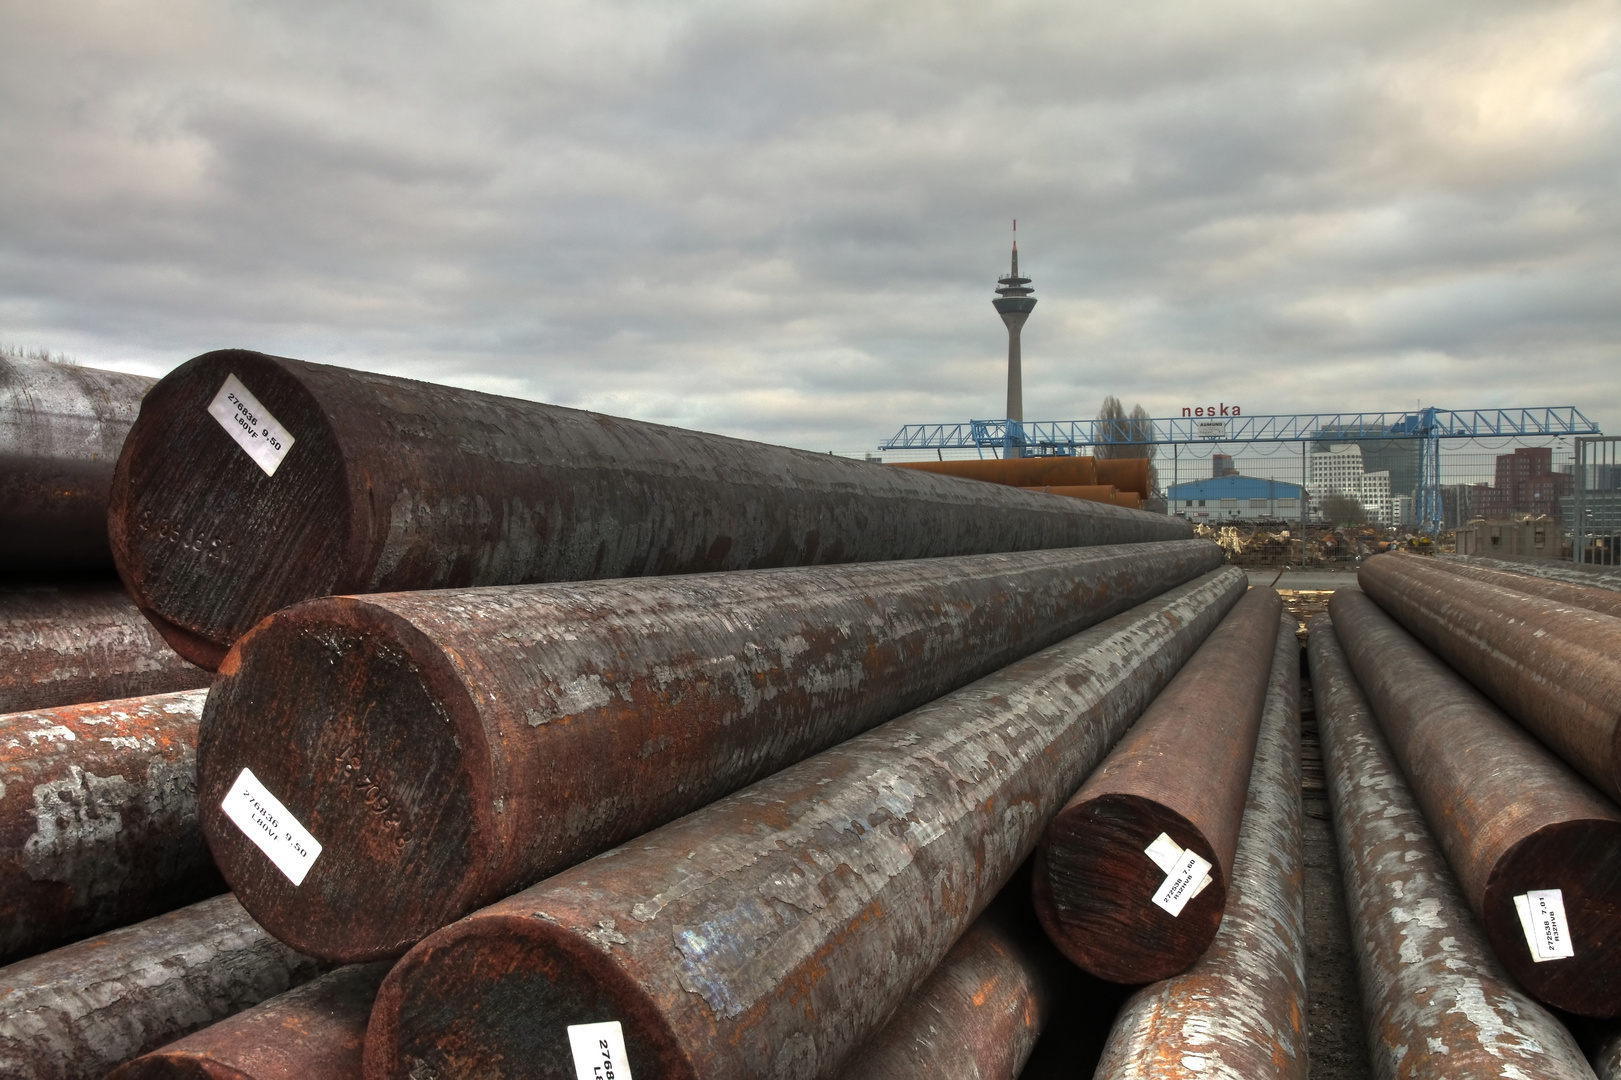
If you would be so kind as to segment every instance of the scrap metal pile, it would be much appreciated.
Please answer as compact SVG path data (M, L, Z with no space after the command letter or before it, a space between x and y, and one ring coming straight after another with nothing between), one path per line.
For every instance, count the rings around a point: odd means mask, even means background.
M0 742L0 1074L36 1077L832 1077L1017 1075L1043 1033L1099 1008L1101 980L1141 987L1113 1019L1098 1075L1306 1076L1307 1048L1301 869L1300 660L1294 619L1183 523L1096 499L901 469L240 351L199 356L159 382L38 364L3 371L6 482L35 493L6 504L4 530L40 533L9 556L0 623L8 664ZM1615 711L1598 674L1559 670L1565 698L1509 712L1556 748L1569 746L1597 791L1499 713L1489 759L1456 733L1422 735L1429 713L1402 721L1422 762L1448 831L1436 832L1477 914L1419 896L1445 870L1432 858L1411 886L1424 936L1473 965L1516 932L1514 897L1529 898L1525 926L1548 924L1550 889L1577 949L1558 966L1504 963L1506 975L1562 1009L1608 1017L1621 980L1588 935L1616 918ZM1568 1034L1528 999L1515 999L1516 1060L1582 1063ZM1479 916L1483 942L1431 933L1435 921ZM1529 699L1542 672L1514 668L1490 685ZM1611 649L1586 623L1564 634L1544 619L1537 636ZM67 498L67 474L107 510L102 519ZM1517 769L1491 793L1459 795L1490 770ZM1533 813L1506 813L1486 796L1538 798ZM1357 884L1388 915L1388 883Z

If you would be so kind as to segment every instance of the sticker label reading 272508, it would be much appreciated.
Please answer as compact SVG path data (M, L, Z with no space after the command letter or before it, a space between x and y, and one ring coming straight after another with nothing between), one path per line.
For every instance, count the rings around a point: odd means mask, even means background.
M296 886L300 885L323 847L249 769L244 768L220 805L225 814L267 855L275 866Z
M207 410L248 455L268 475L273 476L295 440L246 388L233 373L227 378Z

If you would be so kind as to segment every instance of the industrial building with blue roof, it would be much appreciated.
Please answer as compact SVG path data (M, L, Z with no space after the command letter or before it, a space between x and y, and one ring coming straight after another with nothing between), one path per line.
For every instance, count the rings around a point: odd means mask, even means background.
M1170 514L1183 516L1194 522L1271 519L1299 520L1301 487L1287 482L1231 474L1171 485L1167 492Z

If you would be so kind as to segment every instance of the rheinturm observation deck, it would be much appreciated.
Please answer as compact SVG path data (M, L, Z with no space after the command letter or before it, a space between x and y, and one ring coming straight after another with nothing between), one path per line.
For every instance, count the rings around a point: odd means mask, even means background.
M993 304L1008 329L1008 352L1007 419L1022 422L1022 382L1020 337L1022 328L1037 302L1030 285L1031 279L1020 276L1019 271L1015 219L1010 274L999 279Z

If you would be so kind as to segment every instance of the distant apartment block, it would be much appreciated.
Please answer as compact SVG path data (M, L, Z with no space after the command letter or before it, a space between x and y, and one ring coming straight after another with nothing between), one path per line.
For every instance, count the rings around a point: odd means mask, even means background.
M1370 520L1385 525L1398 525L1392 493L1390 470L1365 471L1361 446L1353 444L1336 444L1326 450L1311 453L1308 468L1308 491L1313 501L1320 506L1323 499L1335 495L1353 498L1361 503Z
M1496 456L1494 481L1491 485L1475 484L1471 496L1471 508L1474 516L1487 519L1503 519L1523 515L1546 516L1562 520L1561 498L1573 495L1575 478L1569 473L1555 472L1552 466L1552 449L1545 447L1520 447L1511 453Z

